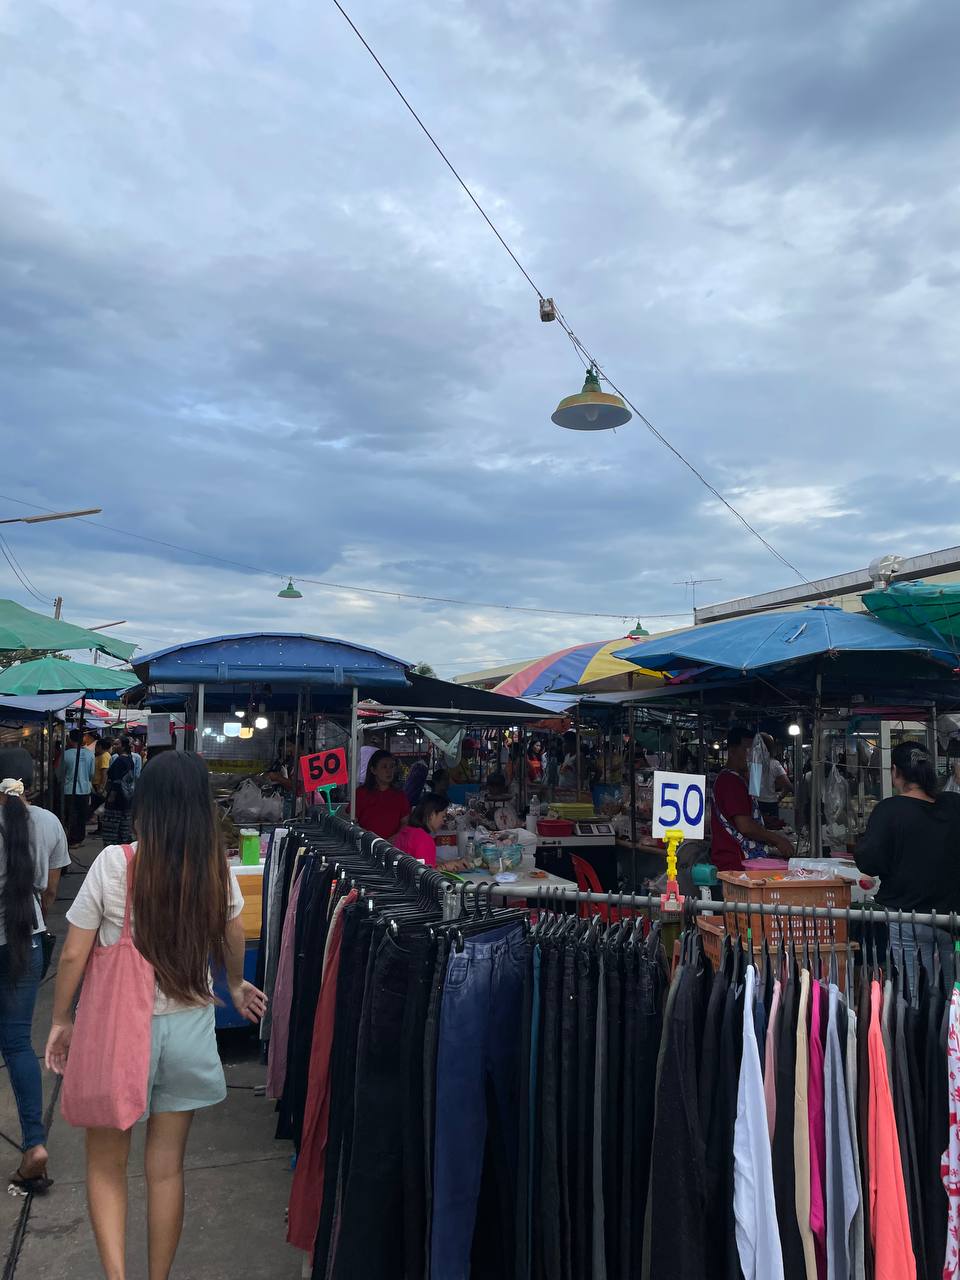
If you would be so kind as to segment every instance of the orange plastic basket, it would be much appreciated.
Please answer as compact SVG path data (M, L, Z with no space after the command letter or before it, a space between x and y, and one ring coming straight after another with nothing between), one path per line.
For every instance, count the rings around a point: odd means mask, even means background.
M821 944L845 943L847 938L847 923L845 919L834 919L803 914L803 908L826 907L844 910L849 908L851 900L851 884L843 878L816 878L786 875L775 877L766 872L720 872L718 877L722 884L724 899L729 902L752 902L779 906L782 910L776 915L762 915L758 912L737 912L735 917L741 938L746 941L748 927L755 941L766 935L771 944L779 943L785 933L787 941L802 945L805 937L809 944L819 939ZM733 928L733 923L728 912L728 927Z

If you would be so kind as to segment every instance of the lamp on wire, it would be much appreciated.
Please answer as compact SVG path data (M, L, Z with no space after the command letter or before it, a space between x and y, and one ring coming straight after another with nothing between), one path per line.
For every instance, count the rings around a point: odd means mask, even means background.
M633 416L620 396L602 392L597 367L591 366L587 371L581 393L563 398L552 415L552 421L558 426L569 429L583 431L592 431L612 429L625 425Z
M302 594L294 585L291 577L286 587L282 588L278 593L278 598L283 599L302 599Z
M787 733L792 737L798 737L801 733L801 726L795 722L788 725Z

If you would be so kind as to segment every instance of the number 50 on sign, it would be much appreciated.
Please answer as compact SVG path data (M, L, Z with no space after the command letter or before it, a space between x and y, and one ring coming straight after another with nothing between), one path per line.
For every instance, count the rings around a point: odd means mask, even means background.
M652 832L654 837L663 838L666 832L672 830L681 831L686 839L703 839L705 824L705 796L706 778L701 775L656 771L654 775L654 798Z

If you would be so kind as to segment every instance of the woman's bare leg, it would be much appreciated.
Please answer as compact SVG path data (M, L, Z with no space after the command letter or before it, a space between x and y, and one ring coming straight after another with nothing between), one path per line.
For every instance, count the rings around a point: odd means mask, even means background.
M125 1248L127 1205L127 1166L132 1130L88 1129L86 1135L87 1189L89 1213L106 1280L125 1280Z
M152 1115L148 1123L145 1153L145 1167L148 1203L149 1280L168 1280L182 1231L184 1211L184 1184L183 1163L193 1112L164 1112Z

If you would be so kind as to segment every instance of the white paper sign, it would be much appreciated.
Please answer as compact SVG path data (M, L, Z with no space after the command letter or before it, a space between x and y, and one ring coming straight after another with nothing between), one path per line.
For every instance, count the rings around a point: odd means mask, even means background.
M667 831L674 830L683 832L684 837L690 839L703 839L705 824L705 798L706 780L703 775L657 771L654 774L654 799L652 833L655 838L664 838Z

